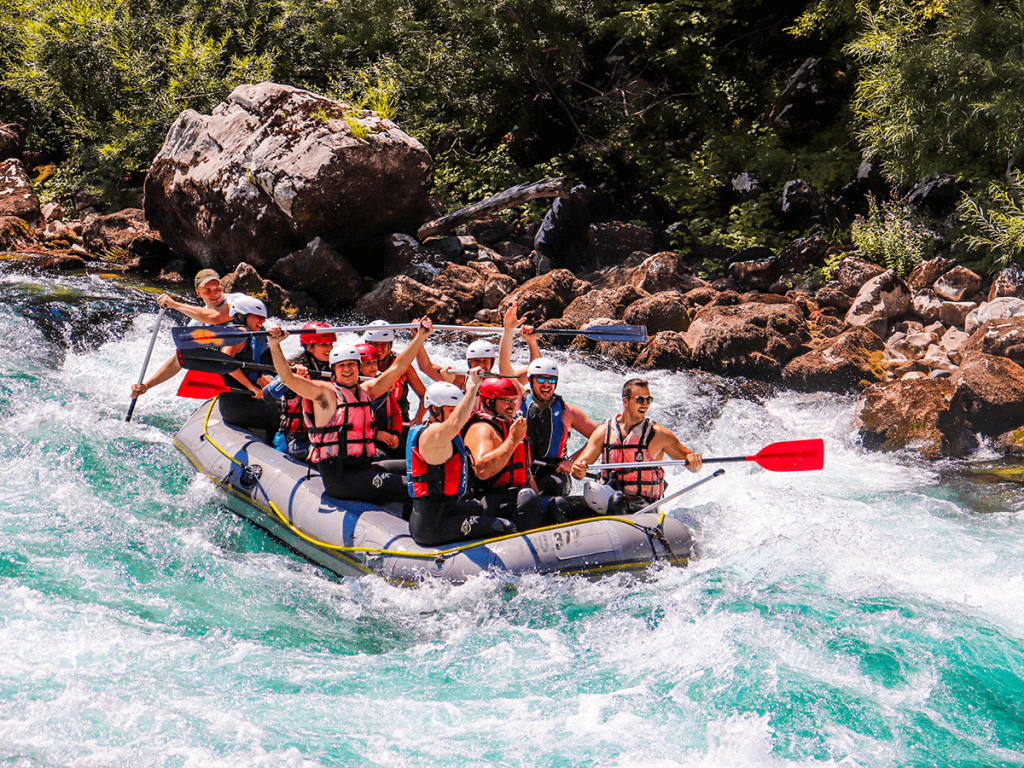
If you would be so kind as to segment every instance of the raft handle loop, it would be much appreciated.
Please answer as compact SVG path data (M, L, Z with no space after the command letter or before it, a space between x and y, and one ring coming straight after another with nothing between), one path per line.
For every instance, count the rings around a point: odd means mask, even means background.
M250 465L245 465L241 470L239 477L239 483L242 488L246 490L252 490L258 484L263 472L263 468L259 465L254 464Z

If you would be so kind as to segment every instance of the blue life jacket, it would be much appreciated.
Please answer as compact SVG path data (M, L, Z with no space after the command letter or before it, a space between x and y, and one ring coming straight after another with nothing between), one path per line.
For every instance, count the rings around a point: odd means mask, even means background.
M564 402L558 394L554 395L551 405L543 410L535 403L532 392L526 394L520 410L527 421L527 438L530 443L532 457L540 459L558 459L565 458L569 432L564 421Z

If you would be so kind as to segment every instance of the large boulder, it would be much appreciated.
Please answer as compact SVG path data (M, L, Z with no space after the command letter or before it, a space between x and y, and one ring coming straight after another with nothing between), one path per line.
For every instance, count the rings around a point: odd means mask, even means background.
M663 291L640 299L628 307L621 317L626 324L646 326L649 334L653 335L665 331L685 332L690 327L691 315L686 306L684 295L677 291Z
M225 269L244 261L263 269L319 236L344 256L362 273L379 272L379 241L388 233L414 231L430 211L428 194L432 181L432 160L424 147L388 120L297 88L273 83L240 86L208 116L186 109L173 124L145 180L145 209L147 220L175 250L190 255L207 267Z
M39 200L32 188L31 182L20 160L16 159L8 159L0 163L0 217L11 216L20 218L34 225L42 222L42 218Z
M592 290L588 291L572 301L561 315L559 327L579 328L595 318L621 319L626 308L648 295L630 285L619 286L621 287Z
M1024 368L1009 359L975 351L965 356L952 379L967 396L966 403L969 422L974 429L982 434L993 436L1024 425Z
M327 243L322 238L315 238L303 248L277 261L269 270L268 277L290 291L302 291L312 296L324 309L332 309L356 301L364 292L363 280L353 267Z
M800 352L810 338L809 327L800 309L792 304L767 304L750 302L731 306L709 305L700 310L685 335L687 346L692 350L694 364L704 370L724 374L745 375L760 378L773 378L789 360Z
M392 322L408 322L425 315L439 323L448 323L454 321L459 315L459 306L454 300L435 288L424 285L404 275L399 275L386 279L377 284L372 291L363 296L356 305L356 310L366 317L385 319Z
M24 219L13 216L0 216L0 251L11 251L20 249L30 244L37 242L37 236L35 231Z
M811 351L790 360L782 370L782 381L786 386L803 391L826 391L843 392L861 388L862 381L871 384L885 380L886 376L883 364L884 344L877 335L865 328L855 326L825 341Z
M863 284L845 318L847 323L867 327L881 337L885 337L889 321L907 312L911 306L911 291L904 281L892 270L887 270Z
M875 450L914 449L927 459L935 459L945 456L963 456L965 448L965 430L967 418L964 393L949 379L923 379L881 382L864 389L858 402L855 421L865 447Z
M0 161L18 157L20 154L25 133L25 129L22 125L15 123L0 123Z
M503 299L498 311L503 314L513 302L518 303L518 312L520 317L529 312L531 321L535 324L561 316L564 311L573 301L591 288L590 284L577 278L566 269L556 269L546 274L535 277L529 280Z
M681 334L671 331L662 331L649 339L646 345L633 363L633 367L642 370L681 370L689 367L692 363L692 355Z

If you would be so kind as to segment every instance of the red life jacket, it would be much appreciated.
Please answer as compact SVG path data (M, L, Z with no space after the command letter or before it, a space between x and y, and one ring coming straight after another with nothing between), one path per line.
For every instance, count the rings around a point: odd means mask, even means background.
M357 386L355 392L333 383L337 399L337 409L327 425L320 427L315 426L311 402L302 412L311 443L309 461L314 464L340 456L356 458L363 457L368 461L376 457L377 451L374 441L373 417L371 401L363 390Z
M494 476L486 480L474 479L475 488L484 493L494 490L527 486L530 481L531 452L528 440L524 439L515 449L505 466ZM509 434L509 422L486 411L472 414L463 430L464 437L471 426L477 423L485 423L494 430L503 442Z
M466 450L461 436L456 435L452 442L453 454L443 465L432 465L426 462L418 448L419 437L430 423L411 427L407 445L407 471L409 495L414 498L431 497L461 497L467 489L468 465Z
M398 392L393 388L372 402L374 427L378 431L386 431L401 437L403 426L403 415L400 407L398 394L402 389L397 384Z
M609 463L641 462L652 461L649 447L655 435L655 423L648 418L634 427L624 439L621 433L618 418L609 419L606 425L605 443L602 455L602 462ZM618 490L627 495L636 496L655 501L661 498L665 491L664 470L660 467L647 468L608 470L602 471L602 478L610 483ZM615 440L612 436L612 425L615 426Z

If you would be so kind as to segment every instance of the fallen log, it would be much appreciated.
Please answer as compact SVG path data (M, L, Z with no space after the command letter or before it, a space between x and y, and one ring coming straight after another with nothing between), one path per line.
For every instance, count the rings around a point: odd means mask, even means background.
M448 231L458 226L472 222L489 220L498 212L534 199L545 197L567 197L562 178L547 178L540 181L518 185L472 205L425 224L418 229L417 238L421 241L428 237Z

